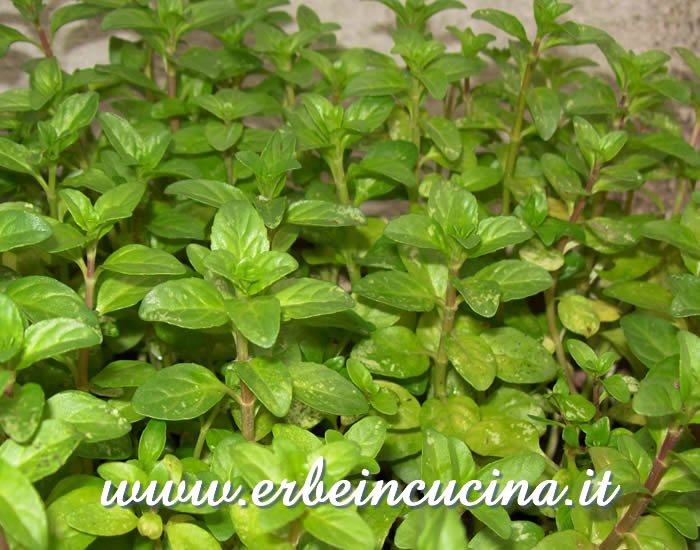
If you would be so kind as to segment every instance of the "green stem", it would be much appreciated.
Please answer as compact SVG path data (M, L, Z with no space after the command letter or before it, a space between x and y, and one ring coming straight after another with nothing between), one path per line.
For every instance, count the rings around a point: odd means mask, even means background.
M672 213L672 217L676 217L679 216L682 210L685 198L691 185L691 182L689 178L684 178L678 183ZM697 120L693 130L690 142L691 147L695 148L697 144L699 133L700 135L700 120Z
M344 152L340 144L337 144L335 151L331 158L327 161L329 165L334 184L335 184L338 201L342 204L349 205L351 201L347 185L343 161ZM351 284L355 284L361 277L361 273L352 256L351 252L345 250L344 257L348 274Z
M177 42L175 37L171 37L168 46L166 54L163 58L163 61L167 76L167 93L169 98L177 98L177 73L175 64L170 62L169 58L174 57L177 47ZM170 120L171 131L174 133L179 130L180 123L179 118L173 116Z
M553 285L553 286L545 292L546 317L550 336L554 343L557 359L567 379L568 386L571 393L578 393L577 389L574 382L574 374L573 369L567 360L559 333L556 321L555 295L556 287L556 276Z
M49 166L49 179L46 191L47 200L49 205L50 215L53 219L58 219L58 207L56 189L56 175L57 167L56 163L51 163Z
M335 150L328 163L336 190L338 201L345 206L351 203L345 175L343 160L344 152L340 144L337 144Z
M443 401L447 400L447 390L446 381L448 365L448 360L444 344L446 338L453 329L455 316L458 305L457 302L457 291L448 279L444 305L443 316L440 337L437 354L437 359L433 367L432 374L432 380L435 396ZM450 275L457 276L460 267L454 267L450 269Z
M241 421L241 432L248 442L255 442L255 395L241 379L240 384L241 395L240 399ZM235 334L237 353L236 361L245 361L249 360L248 343L247 339L236 329Z
M94 307L94 292L96 281L96 264L97 240L89 246L86 256L86 268L84 272L85 294L85 302L87 307L92 310ZM76 384L77 388L86 391L89 386L88 380L89 374L89 348L84 348L79 351L78 370Z
M527 91L531 82L532 74L538 58L540 44L542 37L538 36L533 44L531 48L527 65L523 77L519 94L517 108L514 122L509 135L510 139L504 174L502 196L501 215L508 215L510 212L510 187L521 142L521 133L524 113L526 105L526 101Z
M230 149L225 152L224 157L227 179L227 183L232 186L234 185L233 162L233 151L234 150Z
M616 550L622 542L623 536L631 530L646 509L663 475L668 467L667 456L675 447L682 434L682 427L675 425L670 427L658 453L645 483L645 488L650 492L646 494L641 494L637 496L624 515L616 525L612 531L598 547L599 550Z
M202 425L194 448L193 455L194 458L199 459L201 455L207 434L218 414L221 406L222 401L219 401L211 411L204 423Z

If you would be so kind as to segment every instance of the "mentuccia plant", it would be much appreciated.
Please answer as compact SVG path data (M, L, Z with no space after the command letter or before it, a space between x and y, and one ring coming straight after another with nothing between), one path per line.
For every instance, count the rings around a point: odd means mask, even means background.
M534 37L515 16L495 8L471 11L458 0L379 0L396 18L391 52L341 47L335 40L339 24L323 22L309 6L285 12L283 0L80 0L49 11L40 0L11 0L23 24L0 26L0 56L21 41L37 56L22 63L29 85L0 92L0 550L380 549L431 550L688 549L698 545L700 379L700 194L694 187L700 173L700 57L685 47L672 49L687 69L680 79L671 74L666 51L628 52L603 30L565 19L572 6L555 0L533 0ZM409 506L255 505L101 506L103 484L229 483L248 493L262 481L303 483L320 456L325 459L325 485L346 479L352 488L477 481L525 482L557 481L575 504L587 484L610 473L623 494L609 506ZM122 33L109 37L108 62L67 73L53 48L54 37L79 23ZM612 74L574 52L577 45L596 46ZM451 15L450 43L430 18L447 9ZM470 18L497 28L507 45L468 26Z

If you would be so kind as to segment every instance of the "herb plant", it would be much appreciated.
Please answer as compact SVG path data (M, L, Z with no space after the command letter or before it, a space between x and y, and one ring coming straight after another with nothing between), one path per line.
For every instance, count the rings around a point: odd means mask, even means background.
M673 48L689 69L684 80L670 75L666 51L628 52L600 29L566 19L572 5L553 0L533 0L537 32L531 37L515 16L492 8L470 12L509 37L508 48L491 47L495 36L452 25L455 50L431 35L430 18L445 9L469 17L459 0L378 0L396 14L392 54L336 45L337 28L301 5L293 18L279 8L285 0L81 0L48 13L41 0L11 0L35 36L0 24L0 55L18 41L36 45L36 57L23 64L30 86L0 93L0 429L0 548L35 550L129 549L408 549L431 550L686 549L698 537L700 378L700 195L693 187L700 174L700 58L687 48ZM311 507L102 507L103 482L228 481L251 488L262 479L302 481L319 456L326 459L326 483L342 479L411 482L490 480L496 467L507 480L555 480L578 496L585 482L610 470L624 494L610 507L505 508ZM131 30L133 39L110 38L108 63L66 74L51 47L54 36L76 21L97 19L104 31ZM608 61L605 68L559 47L594 44ZM696 112L691 138L676 113L686 105ZM197 46L203 34L218 45L213 49ZM675 194L669 201L657 193L670 186Z

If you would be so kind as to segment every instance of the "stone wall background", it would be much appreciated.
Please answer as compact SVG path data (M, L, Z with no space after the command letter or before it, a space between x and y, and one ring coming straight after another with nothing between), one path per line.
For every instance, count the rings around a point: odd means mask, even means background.
M612 34L623 47L637 51L655 48L670 52L673 46L683 46L700 53L700 0L569 0L575 7L566 17L576 21L599 27ZM392 46L389 31L393 24L393 16L388 8L380 4L361 0L303 0L306 4L314 9L324 21L332 21L343 25L338 34L339 42L345 46L362 46L388 52ZM54 44L54 50L64 70L69 71L107 61L107 36L100 31L98 21L75 22L60 30ZM505 44L505 34L482 21L471 19L471 13L479 8L490 7L506 10L517 15L524 23L530 35L535 34L531 0L466 0L468 10L452 10L440 13L432 19L431 27L437 38L446 42L453 50L458 44L444 28L450 24L463 28L469 25L477 32L492 32L498 36L500 44ZM32 45L14 44L6 57L0 59L0 91L26 84L26 75L19 70L22 63L36 54ZM9 0L0 0L0 23L13 26L21 25L22 21ZM577 49L577 54L591 56L605 63L595 48ZM69 3L71 0L46 0L49 11ZM682 71L682 65L676 55L671 65L675 71ZM292 0L287 9L292 13L302 1ZM33 29L25 29L28 36L35 37Z

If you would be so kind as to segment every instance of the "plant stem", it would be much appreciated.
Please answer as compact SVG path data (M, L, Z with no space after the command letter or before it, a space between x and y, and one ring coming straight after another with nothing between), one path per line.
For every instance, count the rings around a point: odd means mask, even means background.
M55 219L59 218L58 217L58 208L56 192L56 175L57 167L56 163L51 163L49 166L49 177L48 186L46 191L47 201L49 205L50 216Z
M520 88L516 113L514 122L509 135L510 140L504 173L501 210L501 215L508 215L510 212L510 187L521 142L521 134L523 118L526 104L526 99L527 91L531 82L532 74L538 58L540 44L542 37L538 35L531 48L528 60L523 77Z
M0 550L10 550L9 546L6 539L2 528L0 528Z
M240 383L241 397L240 407L241 411L241 432L248 442L255 442L255 396L245 383L241 379ZM235 334L237 353L236 361L245 361L249 360L248 343L247 339L237 329Z
M177 98L177 74L175 66L168 58L175 55L177 44L175 37L171 37L169 43L167 50L167 55L163 57L164 64L167 75L167 92L169 98ZM180 123L179 118L173 116L170 120L170 125L172 133L178 131Z
M94 307L94 292L96 280L96 266L97 240L89 246L86 256L86 268L84 273L85 293L85 302L88 308L92 310ZM83 390L87 391L88 387L89 353L89 348L84 348L79 351L78 370L76 384L77 388Z
M327 160L336 189L337 197L340 203L348 206L351 202L347 185L343 161L344 152L340 145L337 143L335 151L331 158ZM361 278L361 273L350 252L346 251L344 254L348 276L352 285Z
M343 162L344 151L342 149L340 144L337 144L333 155L328 159L328 163L336 190L338 201L344 205L350 205L350 198L349 193L345 179L345 174Z
M47 58L54 57L54 53L53 52L49 41L46 33L41 23L37 20L35 23L35 27L37 31L41 44L42 49L44 53Z
M228 185L234 185L233 168L233 152L231 148L225 152L224 157L227 179Z
M448 362L444 344L446 338L453 329L455 316L457 308L457 291L448 278L444 307L442 324L436 362L433 367L432 374L432 380L435 396L443 401L447 398L446 378L447 374ZM450 269L450 276L457 276L460 267L454 267Z
M655 459L651 470L645 483L645 487L650 493L641 495L631 504L625 514L615 526L613 530L599 546L599 550L616 550L622 541L623 536L632 529L647 507L662 478L668 467L666 460L668 453L673 450L682 434L682 426L673 425L669 430Z
M588 196L585 196L577 201L571 214L569 220L570 223L576 223L583 211L586 205ZM598 177L601 166L596 162L594 162L586 187L586 191L588 194L592 193L593 186ZM565 246L569 239L566 236L561 238L557 244L557 248L560 252L563 251Z
M221 406L222 401L218 402L211 411L206 420L202 425L194 448L193 455L194 458L199 459L201 455L207 434L218 414Z
M595 414L593 420L595 423L600 417L600 381L598 377L594 375L593 379L592 396L592 402L595 407Z
M690 178L685 178L678 184L677 188L672 213L672 217L677 217L681 212L685 197L691 184ZM690 142L691 147L695 148L697 145L698 137L700 133L700 120L697 120L693 130Z
M556 286L557 278L555 273L553 286L545 292L546 317L550 336L554 342L557 359L567 379L568 386L571 393L578 393L577 389L574 382L574 374L573 369L567 360L556 322L556 310L555 306Z
M473 105L471 89L471 82L469 78L465 78L464 82L463 101L465 110L464 114L467 116L472 116L473 112Z

